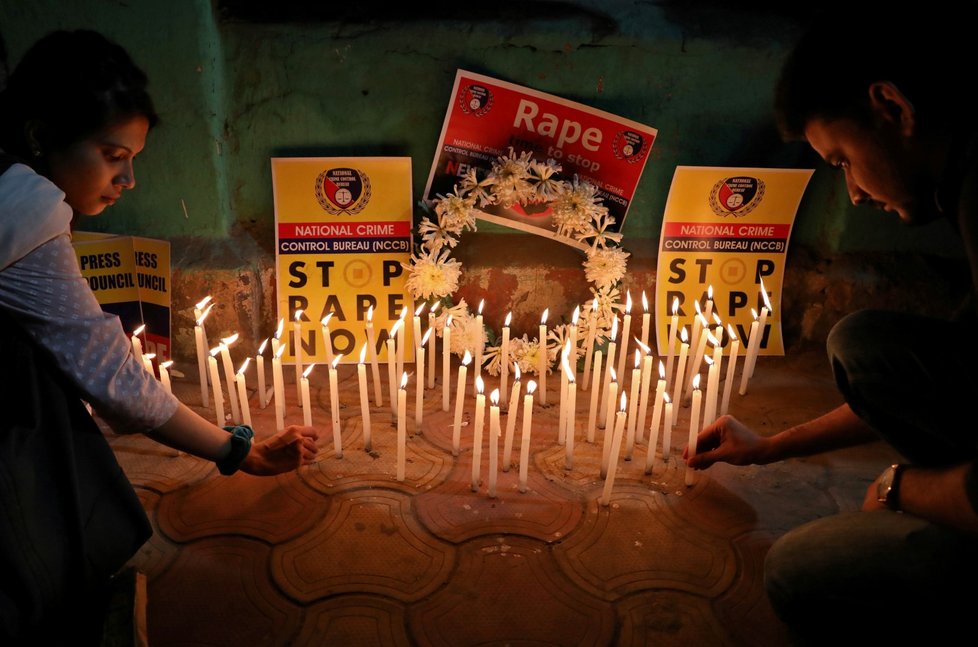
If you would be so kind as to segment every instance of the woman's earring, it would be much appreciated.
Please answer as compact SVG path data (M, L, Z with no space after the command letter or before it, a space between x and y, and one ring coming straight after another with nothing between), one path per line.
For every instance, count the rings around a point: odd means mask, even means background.
M36 157L40 157L42 153L40 147L36 146L34 146L31 151L33 156Z

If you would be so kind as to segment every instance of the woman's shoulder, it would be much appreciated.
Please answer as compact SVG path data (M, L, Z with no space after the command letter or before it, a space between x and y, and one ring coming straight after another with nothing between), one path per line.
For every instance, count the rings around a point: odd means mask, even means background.
M52 182L23 163L12 163L0 176L0 270L18 260L37 247L62 234L69 232L72 210L64 201L64 193Z

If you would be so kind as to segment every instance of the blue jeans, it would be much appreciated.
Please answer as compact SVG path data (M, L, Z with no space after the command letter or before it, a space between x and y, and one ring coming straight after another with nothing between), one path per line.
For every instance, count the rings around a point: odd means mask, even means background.
M978 612L978 538L925 521L912 515L887 511L844 513L809 522L783 535L771 548L765 560L765 583L772 606L800 644L817 644L864 639L876 644L887 637L904 642L912 638L928 640L964 629L974 639L976 623L972 615ZM863 311L847 316L834 327L828 338L828 353L837 384L850 408L870 425L910 463L928 466L958 464L978 457L978 432L973 416L978 403L976 331L970 327L914 315L877 311ZM952 594L952 590L966 590L966 595Z

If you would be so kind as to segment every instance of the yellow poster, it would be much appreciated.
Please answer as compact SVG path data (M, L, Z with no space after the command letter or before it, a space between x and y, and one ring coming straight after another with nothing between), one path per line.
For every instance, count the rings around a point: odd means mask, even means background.
M676 170L666 205L659 248L656 288L656 327L659 354L666 355L670 338L669 327L675 313L680 331L692 332L697 302L704 317L710 312L710 326L716 325L715 313L726 330L731 324L744 349L753 320L767 305L769 310L760 338L759 355L784 355L781 325L780 304L788 242L798 206L814 170L788 169L681 167ZM680 342L676 339L672 351L676 354Z
M379 359L386 359L386 340L405 307L405 360L413 361L412 317L414 307L405 290L407 275L400 263L409 261L412 249L412 195L410 158L355 157L351 158L275 158L271 159L276 229L276 263L279 318L285 321L283 337L290 336L282 361L295 364L293 337L297 311L304 364L328 362L322 322L329 314L328 329L334 355L342 354L342 363L356 363L367 335L368 316L372 323L375 344Z

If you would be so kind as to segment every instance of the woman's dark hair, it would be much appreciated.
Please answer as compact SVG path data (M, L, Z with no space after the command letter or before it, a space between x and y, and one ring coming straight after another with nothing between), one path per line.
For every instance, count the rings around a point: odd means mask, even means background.
M0 149L26 160L32 153L26 130L27 125L36 121L38 128L33 132L45 154L64 149L108 126L138 115L144 116L152 127L159 121L146 87L148 78L134 63L123 48L95 31L87 30L66 31L58 30L39 39L24 55L9 77L5 88L0 93Z

